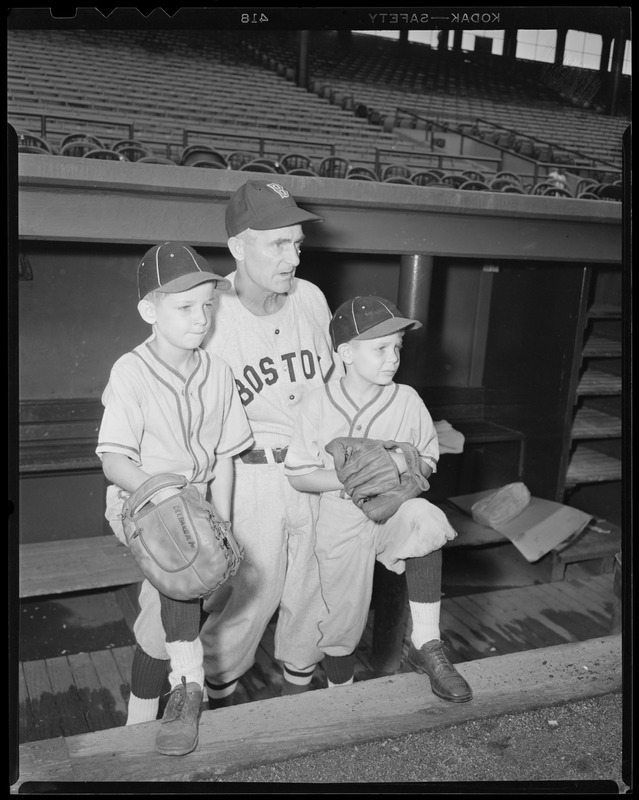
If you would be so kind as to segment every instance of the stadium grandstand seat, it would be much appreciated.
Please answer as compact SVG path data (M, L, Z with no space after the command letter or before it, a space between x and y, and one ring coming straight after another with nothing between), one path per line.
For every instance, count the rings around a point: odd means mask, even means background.
M228 167L233 170L238 170L245 164L250 162L256 158L256 154L245 151L238 150L230 153L226 158Z
M280 161L272 158L261 157L253 158L253 164L260 163L272 168L278 173L283 174L286 172L281 166Z
M26 131L18 130L16 132L19 152L44 152L50 154L54 152L52 147L44 138ZM34 148L27 150L23 148Z
M313 177L319 177L317 173L313 169L299 168L295 168L288 171L287 175L295 175Z
M51 152L42 148L42 147L31 145L18 145L18 152L21 153L51 155Z
M65 135L60 142L60 151L62 152L63 148L68 144L76 142L88 142L92 143L94 149L104 149L105 145L103 141L93 134L88 134L84 132L76 132Z
M501 179L509 180L517 185L521 185L521 177L513 172L505 171L498 171L493 177L493 181Z
M115 142L110 148L116 152L117 152L130 147L135 147L143 149L147 149L143 143L137 140L131 139L123 139Z
M83 154L82 158L87 158L116 161L127 161L122 153L118 153L112 150L104 148L96 148Z
M204 159L189 163L188 167L195 168L204 168L220 170L226 170L229 168L218 162Z
M513 183L507 182L502 185L499 191L509 193L527 194L527 191L523 187ZM495 190L491 182L490 189Z
M364 166L353 166L348 171L345 177L352 180L362 180L379 181L379 177L374 170Z
M492 191L504 191L510 187L521 188L519 184L516 183L508 178L498 178L496 177L491 180L488 185Z
M596 187L601 186L598 182L593 180L589 178L585 178L579 180L576 185L574 191L576 197L586 191L593 192Z
M460 174L450 173L452 174L447 174L442 177L441 181L455 188L461 188L462 185L468 181L468 179Z
M393 176L386 178L382 181L385 183L404 184L415 186L415 185L411 179L406 177L398 176Z
M521 155L531 158L535 156L535 147L532 141L528 140L524 140L519 143L516 143L513 149Z
M486 176L482 173L478 171L472 170L467 170L460 173L468 180L475 180L479 181L486 182Z
M564 187L553 185L545 185L540 193L544 196L563 197L575 197L570 190Z
M489 185L482 181L469 180L464 183L459 187L463 190L480 191L490 191Z
M82 157L87 153L97 149L103 149L96 147L95 142L88 140L74 140L60 146L60 155L74 157Z
M279 165L286 173L293 169L313 169L313 160L307 155L302 153L292 152L284 155L279 159Z
M554 158L553 152L553 148L549 145L545 145L534 148L534 157L539 161L547 163L552 163Z
M546 180L542 180L534 184L530 189L529 194L534 195L543 195L546 188L555 188L554 184Z
M318 167L317 172L320 177L337 178L345 178L352 165L349 160L338 156L329 156L322 159Z
M622 201L623 197L623 187L618 183L613 183L609 184L603 184L592 191L600 199L610 201Z
M440 181L441 177L433 171L427 170L425 171L420 171L414 172L411 176L411 181L415 184L421 186L426 186Z
M168 165L177 166L176 162L169 158L152 155L139 159L137 163L142 163L164 165Z
M125 146L113 151L122 155L125 160L133 162L140 160L142 158L152 155L150 151L143 147L130 145L132 146Z
M180 156L180 165L185 166L190 166L196 162L201 161L207 161L222 164L225 169L228 165L225 156L213 148L207 145L196 144L185 147Z
M410 183L411 171L407 166L400 164L390 164L383 168L381 175L382 181L386 181L391 178L401 177L409 180Z
M278 170L274 165L270 165L261 160L255 160L244 164L240 167L240 171L247 171L280 174Z

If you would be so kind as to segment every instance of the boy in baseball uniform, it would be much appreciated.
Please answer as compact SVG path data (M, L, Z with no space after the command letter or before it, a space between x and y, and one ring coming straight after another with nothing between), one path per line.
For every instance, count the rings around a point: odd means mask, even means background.
M300 405L285 463L285 472L294 489L321 494L315 548L319 564L323 607L318 625L319 646L325 655L324 661L329 687L353 683L354 653L365 628L371 600L375 559L397 574L406 573L412 628L408 662L414 670L428 675L433 693L451 702L467 702L473 697L470 687L448 659L440 639L441 547L456 536L443 512L420 496L406 501L384 524L372 521L345 493L326 445L336 437L358 437L409 443L418 448L423 476L429 477L438 465L439 447L434 422L415 389L392 380L399 366L403 332L421 327L421 322L404 317L395 305L382 297L356 297L338 307L330 322L331 343L345 365L346 375L307 394ZM407 469L402 453L391 452L399 473Z
M212 272L206 260L186 244L167 242L151 247L138 266L138 310L143 320L153 327L151 337L115 362L102 398L104 412L96 450L108 480L106 516L117 537L126 544L121 518L125 499L152 476L163 473L180 473L205 496L211 483L211 499L223 520L230 520L233 477L232 458L254 441L228 364L199 347L211 326L214 295L231 287L228 281ZM200 600L178 601L161 594L145 579L140 594L157 593L168 659L171 692L155 742L159 753L182 756L196 748L204 682L203 649L199 638ZM159 699L156 692L144 693L150 677L141 673L150 666L143 660L142 667L134 661L127 725L157 718ZM159 670L151 684L165 680L166 661L149 662ZM178 491L174 487L155 497L159 501ZM138 643L142 632L137 622L134 630Z

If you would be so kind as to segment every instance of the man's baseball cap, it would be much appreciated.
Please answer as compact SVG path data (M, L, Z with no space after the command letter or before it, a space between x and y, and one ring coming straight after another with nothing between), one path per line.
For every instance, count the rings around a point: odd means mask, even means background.
M287 189L277 182L255 181L247 181L232 196L226 208L225 219L227 233L229 237L235 236L248 228L256 230L270 230L313 221L324 221L320 217L299 208Z
M376 296L359 296L340 305L334 314L329 327L334 350L337 350L339 345L354 340L370 340L404 330L414 330L422 327L421 322L413 319L406 318L393 303L384 298Z
M151 290L166 293L176 293L186 291L204 282L214 281L216 290L226 291L232 287L230 281L212 272L209 263L189 245L173 242L166 242L154 246L146 252L139 264L137 275L139 300L143 299Z

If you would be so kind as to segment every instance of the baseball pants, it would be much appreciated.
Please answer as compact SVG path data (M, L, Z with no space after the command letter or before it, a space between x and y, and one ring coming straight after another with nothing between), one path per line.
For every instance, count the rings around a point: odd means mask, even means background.
M375 560L379 561L388 569L399 574L405 572L405 559L428 555L455 537L456 533L441 510L423 498L410 499L385 523L374 523L348 499L342 499L334 495L325 494L321 496L317 533L316 551L319 563L321 590L324 607L320 617L319 627L321 635L319 645L324 653L331 656L344 656L354 652L360 641L366 625L371 603Z

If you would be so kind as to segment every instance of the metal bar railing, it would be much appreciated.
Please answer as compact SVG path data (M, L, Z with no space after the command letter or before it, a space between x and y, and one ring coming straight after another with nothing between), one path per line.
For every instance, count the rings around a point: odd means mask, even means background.
M600 166L612 167L619 172L619 166L610 162L584 153L534 136L505 126L499 125L483 118L477 117L475 123L480 123L494 128L498 130L502 130L512 135L517 138L538 143L542 145L556 149L561 153L566 153L577 156L582 159L591 162L592 166L602 165Z
M131 139L135 139L135 128L134 124L127 121L122 121L111 119L105 120L104 117L90 116L79 114L66 114L16 109L12 112L21 117L26 116L34 117L39 120L40 128L40 135L43 139L47 139L47 126L49 121L54 120L59 120L70 121L76 123L86 123L114 127L123 127L126 131L126 135Z
M258 143L258 153L259 157L264 157L266 152L265 148L267 142L284 142L287 144L299 144L328 150L330 155L335 155L336 151L336 147L334 143L328 142L321 140L298 137L292 137L288 135L264 134L255 134L242 132L241 134L233 134L234 138L241 140L246 140ZM188 128L190 129L184 129L182 143L184 148L188 146L189 138L192 135L211 137L218 140L225 139L228 141L230 133L219 130Z
M444 162L452 162L453 168L456 162L467 164L471 161L471 166L475 163L480 163L495 169L496 172L501 164L501 159L488 157L462 155L431 153L420 153L408 150L402 151L395 148L375 148L375 168L379 175L383 166L382 159L382 155L391 155L416 161L423 162L426 169L430 166L435 166L439 168L444 168Z

